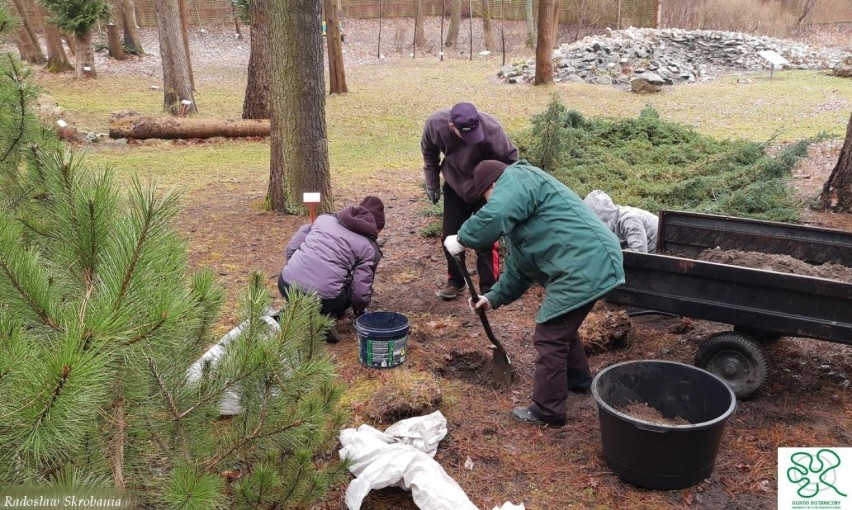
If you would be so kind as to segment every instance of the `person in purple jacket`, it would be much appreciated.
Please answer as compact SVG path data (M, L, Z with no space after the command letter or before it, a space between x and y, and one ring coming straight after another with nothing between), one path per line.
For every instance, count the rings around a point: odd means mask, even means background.
M499 121L487 113L479 112L472 103L459 103L451 107L434 112L427 118L421 140L421 149L424 161L425 184L427 197L436 205L441 196L440 175L444 177L443 192L444 197L443 210L442 243L448 236L457 234L462 224L486 202L474 191L473 171L479 162L486 160L496 160L508 164L518 161L518 151L506 134ZM479 275L480 293L487 293L495 283L499 273L499 259L496 244L492 247L477 251L477 270ZM452 256L443 248L447 263L447 283L445 287L437 291L436 295L444 299L454 299L464 287L465 282Z
M278 289L285 298L290 287L316 293L321 298L321 313L339 319L351 307L356 317L365 311L371 300L375 275L382 253L376 241L378 234L385 225L384 204L377 196L366 196L358 206L347 207L335 214L322 214L312 223L301 226L289 241L286 250L287 261L280 274L278 281ZM331 327L325 340L334 344L340 339L335 328Z

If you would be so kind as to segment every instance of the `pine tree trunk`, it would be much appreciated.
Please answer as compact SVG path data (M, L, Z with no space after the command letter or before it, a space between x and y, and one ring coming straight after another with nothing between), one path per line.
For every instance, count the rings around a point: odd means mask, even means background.
M114 24L108 24L107 29L109 53L109 56L117 60L123 60L126 58L124 53L121 39L121 35L119 32L119 27Z
M268 17L270 5L270 0L252 0L249 5L250 23L250 42L251 46L248 67L248 78L244 101L242 119L270 119L269 96L271 65L270 40Z
M26 32L26 30L20 26L14 37L14 42L19 52L21 60L33 64L38 64L38 56L36 47L33 45L32 40Z
M426 46L426 40L424 24L424 20L423 9L421 0L415 0L415 32L416 30L415 45L418 48L422 48Z
M14 0L14 4L21 21L21 28L18 34L20 45L27 48L28 58L24 59L28 62L36 64L44 64L47 60L40 46L39 40L30 23L25 6L21 0Z
M157 138L162 139L188 139L195 138L199 139L215 137L250 137L267 136L271 133L269 120L261 119L229 120L170 117L166 118L145 116L131 110L122 110L110 113L109 126L109 136L114 139L122 138L139 139Z
M325 115L325 96L321 24L322 16L320 3L313 0L292 0L288 2L272 2L270 10L271 45L279 54L273 61L270 96L271 130L270 178L267 196L268 207L280 212L304 212L303 192L320 192L322 197L321 212L333 210L333 198L330 184L328 146Z
M554 81L554 74L552 58L552 53L554 42L553 27L553 23L555 0L540 0L539 4L538 21L538 35L536 49L536 61L534 81L534 85L552 84Z
M845 140L840 152L838 160L823 188L819 201L824 211L852 213L852 115L850 117L847 127Z
M485 49L492 52L495 48L495 43L492 28L489 0L481 0L482 10L482 18L483 34Z
M119 0L123 29L123 44L127 51L136 55L141 55L144 53L138 29L135 13L134 0Z
M70 63L64 49L60 30L55 26L46 22L44 25L45 39L48 55L47 70L56 73L69 71L75 68Z
M533 7L533 0L525 0L525 17L527 34L526 43L526 48L534 48L537 40L536 25Z
M177 4L171 0L156 0L157 9L158 31L163 72L164 106L164 111L176 115L180 113L182 100L192 101L189 107L190 112L197 113L197 108L194 100L192 84L190 78L186 51L184 47L181 31L180 18Z
M449 47L457 47L459 35L461 19L461 0L451 0L452 4L447 36L444 43L444 46Z
M93 78L97 78L94 62L94 54L91 31L81 34L75 34L76 57L75 62L75 79Z
M326 36L328 65L329 67L329 93L333 94L348 93L346 81L342 49L342 39L339 18L339 13L336 0L324 0L324 10L326 18L327 35Z
M178 0L181 34L183 41L184 50L186 54L186 64L190 82L193 91L195 90L194 83L194 75L192 66L188 30L187 16L185 2L187 0Z

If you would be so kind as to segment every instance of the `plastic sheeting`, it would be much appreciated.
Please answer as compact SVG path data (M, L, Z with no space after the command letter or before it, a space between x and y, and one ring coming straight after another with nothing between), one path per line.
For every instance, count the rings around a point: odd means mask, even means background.
M421 510L479 510L469 499L461 488L433 458L440 442L447 435L447 421L439 410L429 415L411 418L395 423L383 432L365 424L355 429L349 428L341 431L340 440L343 447L339 452L341 459L347 458L351 461L350 471L356 477L347 488L345 499L347 507L351 510L359 510L364 499L371 490L394 486L411 491L414 502ZM509 502L493 510L524 510L524 504L516 505Z

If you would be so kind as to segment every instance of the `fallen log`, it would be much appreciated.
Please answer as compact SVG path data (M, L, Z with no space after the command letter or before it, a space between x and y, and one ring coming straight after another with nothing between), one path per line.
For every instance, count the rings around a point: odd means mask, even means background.
M153 117L143 116L133 110L122 110L110 113L109 128L109 137L115 139L121 138L142 139L154 138L167 139L177 139L223 137L247 137L270 136L270 120L257 120L208 119L173 117Z

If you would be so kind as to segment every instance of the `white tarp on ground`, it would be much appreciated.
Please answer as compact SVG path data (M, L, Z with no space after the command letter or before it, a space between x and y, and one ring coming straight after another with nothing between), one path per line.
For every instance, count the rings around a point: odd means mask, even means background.
M411 491L414 502L422 510L478 510L460 487L433 458L439 443L447 435L447 421L439 410L429 415L411 418L397 422L382 432L368 425L362 425L356 429L349 428L341 431L340 438L343 447L339 452L341 459L347 458L351 461L350 472L356 477L350 484L346 492L346 505L351 510L359 510L364 499L371 490L394 486ZM496 510L524 510L524 504L517 505L507 502Z

